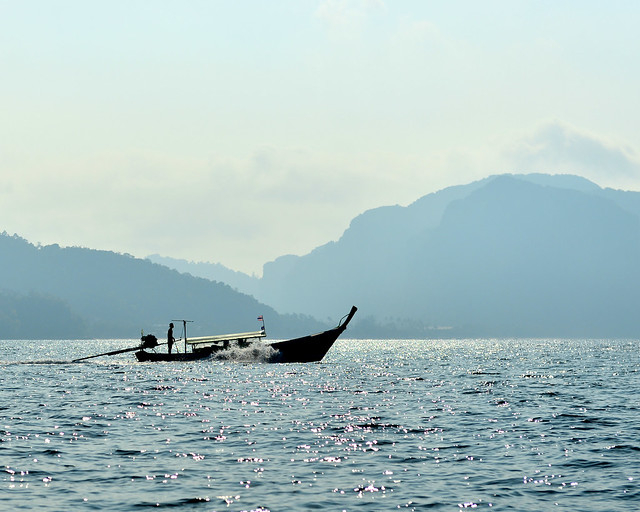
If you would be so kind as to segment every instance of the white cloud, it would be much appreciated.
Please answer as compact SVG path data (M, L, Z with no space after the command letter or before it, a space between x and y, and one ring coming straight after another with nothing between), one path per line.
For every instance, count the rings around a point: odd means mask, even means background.
M385 6L382 0L325 0L320 4L315 13L315 16L323 21L330 29L345 30L350 30L354 28L359 27L366 17L378 11L384 10Z
M552 122L542 126L531 135L516 142L504 152L507 160L517 171L536 171L556 173L573 173L594 179L609 186L622 186L636 182L640 176L640 160L633 150L621 144L608 141L603 138L557 122Z
M427 20L415 20L400 24L393 39L394 43L401 46L411 46L437 43L440 44L443 40L443 35L435 23Z

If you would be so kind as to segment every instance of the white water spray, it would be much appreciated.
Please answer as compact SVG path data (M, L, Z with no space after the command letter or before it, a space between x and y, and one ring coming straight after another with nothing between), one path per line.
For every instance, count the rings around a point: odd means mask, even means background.
M279 351L266 344L254 343L242 348L241 347L233 346L213 354L212 359L217 360L243 362L272 362L276 361L279 355Z

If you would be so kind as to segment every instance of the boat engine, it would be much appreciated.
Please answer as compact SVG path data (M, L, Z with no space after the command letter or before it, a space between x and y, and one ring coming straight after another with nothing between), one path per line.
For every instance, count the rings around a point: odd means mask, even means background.
M157 346L158 344L157 339L153 334L149 334L141 337L142 344L141 348L153 348Z

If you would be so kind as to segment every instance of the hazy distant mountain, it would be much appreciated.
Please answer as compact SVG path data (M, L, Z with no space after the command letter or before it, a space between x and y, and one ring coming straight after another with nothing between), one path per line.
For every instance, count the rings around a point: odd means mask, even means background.
M414 322L427 334L449 333L459 335L508 336L632 336L640 332L640 317L634 313L640 298L640 194L602 189L587 180L573 176L535 175L499 175L465 186L452 187L426 196L406 207L397 206L377 208L356 217L338 242L330 242L301 257L285 256L265 265L259 296L281 311L296 311L324 315L335 297L347 297L382 324Z
M259 292L259 285L260 281L258 277L248 275L242 272L232 270L219 263L196 262L172 258L155 254L147 257L148 260L154 263L166 266L182 273L187 273L199 277L228 284L232 288L248 295L257 296Z
M281 315L252 297L234 291L227 285L180 273L160 265L126 255L80 248L62 248L57 245L35 246L17 236L5 234L0 235L0 300L2 328L0 338L121 337L138 337L141 329L163 336L169 321L176 319L195 320L188 328L191 335L244 331L259 327L256 316L265 315L268 334L273 338L300 335L327 327L314 319L299 315ZM345 304L334 316L348 310L351 304Z

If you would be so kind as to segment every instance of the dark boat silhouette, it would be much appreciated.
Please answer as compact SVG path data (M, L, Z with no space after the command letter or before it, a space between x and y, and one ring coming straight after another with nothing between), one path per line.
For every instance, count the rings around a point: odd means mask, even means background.
M189 338L185 336L183 352L177 353L156 352L155 348L167 343L158 344L154 335L148 335L141 338L142 344L138 347L129 350L137 350L135 354L138 361L147 362L194 361L209 358L220 352L236 348L244 349L269 347L273 349L268 358L268 362L281 363L301 363L321 361L337 339L345 330L357 310L354 305L348 314L344 316L336 327L319 333L288 340L266 343L259 340L267 336L264 327L259 331L222 335Z

